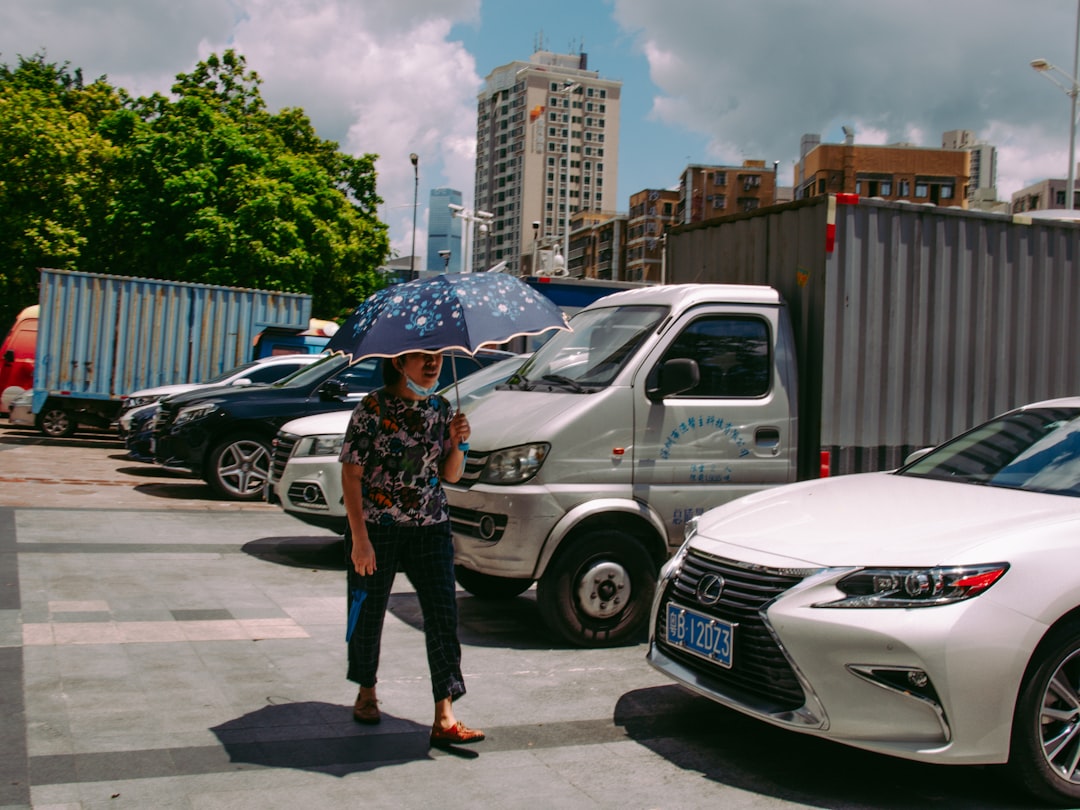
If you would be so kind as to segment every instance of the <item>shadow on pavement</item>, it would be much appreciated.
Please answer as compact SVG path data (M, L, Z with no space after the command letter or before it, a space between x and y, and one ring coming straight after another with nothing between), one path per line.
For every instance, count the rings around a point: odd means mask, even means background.
M353 773L370 771L384 765L431 758L428 738L430 728L414 722L385 715L379 727L361 727L352 720L351 707L313 701L286 703L285 699L267 698L270 704L210 729L218 738L233 763L246 763L269 768L287 768L317 772L342 777Z
M628 736L684 770L692 770L717 783L777 799L820 808L875 809L945 806L959 809L1030 808L1032 803L1009 783L1000 767L931 765L866 752L812 736L779 728L726 708L674 685L637 690L624 694L616 704L614 722L625 729Z
M314 536L273 537L257 539L242 545L241 550L250 555L264 561L292 567L312 568L345 571L344 549L343 538L339 536ZM343 576L342 581L343 593L345 585Z

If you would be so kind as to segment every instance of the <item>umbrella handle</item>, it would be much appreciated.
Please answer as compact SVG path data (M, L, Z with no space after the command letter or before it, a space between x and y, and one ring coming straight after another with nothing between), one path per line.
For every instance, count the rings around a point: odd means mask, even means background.
M456 365L455 356L451 353L451 361L456 403L456 412L460 412L460 396L458 388L458 378L456 372Z

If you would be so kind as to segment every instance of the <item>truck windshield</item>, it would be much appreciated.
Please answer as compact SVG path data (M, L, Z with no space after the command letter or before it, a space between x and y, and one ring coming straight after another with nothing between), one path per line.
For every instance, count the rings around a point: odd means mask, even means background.
M582 393L598 390L610 384L668 312L668 307L651 305L597 308L582 311L571 320L572 331L557 331L507 382L507 386L526 390L567 390Z

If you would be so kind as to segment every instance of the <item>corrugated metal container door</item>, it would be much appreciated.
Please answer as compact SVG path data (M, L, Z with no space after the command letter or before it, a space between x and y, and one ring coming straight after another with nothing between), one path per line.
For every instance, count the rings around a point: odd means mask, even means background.
M109 399L143 388L166 384L205 380L250 359L256 337L268 325L300 330L309 326L311 298L304 295L64 271L41 270L41 304L34 389L57 394Z
M1080 322L1080 270L1075 261L1080 228L1071 224L1020 224L1003 217L939 208L913 208L867 201L837 208L837 245L829 264L824 329L821 443L833 451L834 473L895 468L912 449L936 444L1000 412L1035 400L1080 393L1080 364L1069 359Z

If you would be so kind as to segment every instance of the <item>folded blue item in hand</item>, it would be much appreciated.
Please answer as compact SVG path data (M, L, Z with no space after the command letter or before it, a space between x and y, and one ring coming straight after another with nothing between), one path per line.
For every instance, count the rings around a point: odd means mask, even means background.
M352 590L349 611L346 634L346 643L350 641L359 618L361 606L366 597L366 591L362 589L358 588Z

